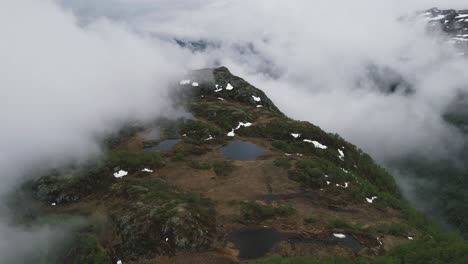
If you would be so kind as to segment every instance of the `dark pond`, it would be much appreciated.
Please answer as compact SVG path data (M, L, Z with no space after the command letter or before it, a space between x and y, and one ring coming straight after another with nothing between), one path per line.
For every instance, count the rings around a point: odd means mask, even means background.
M180 139L171 139L167 140L164 140L160 142L156 145L151 147L144 148L144 150L149 151L164 151L169 150L173 147L178 143L180 142Z
M235 246L240 250L239 257L242 259L253 259L262 257L268 253L277 243L281 241L284 237L281 233L273 229L269 228L256 227L254 228L246 228L238 230L232 233L228 236L228 240L235 244Z
M307 243L332 246L337 245L344 246L353 250L357 254L362 247L361 243L348 233L344 233L345 237L343 238L335 237L332 233L327 237L312 237L299 234L290 234L278 232L274 229L265 227L250 227L248 228L243 228L233 232L228 235L227 239L234 244L239 251L239 258L244 259L254 259L263 257L273 249L275 245L284 240L290 242L293 246L297 243Z
M232 159L237 160L254 160L265 153L266 151L265 149L261 148L256 145L252 143L247 141L235 140L222 147L220 150L222 154Z

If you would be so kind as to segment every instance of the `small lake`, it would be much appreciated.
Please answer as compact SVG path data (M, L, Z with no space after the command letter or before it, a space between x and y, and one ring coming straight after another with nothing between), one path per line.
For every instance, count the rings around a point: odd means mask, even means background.
M175 145L181 141L180 139L167 139L169 140L164 140L160 142L156 145L151 147L144 148L144 150L149 151L165 151L169 150L175 146Z
M252 259L259 258L264 256L279 242L285 238L280 232L270 228L254 227L256 228L244 228L236 231L232 233L228 236L228 240L232 242L239 250L239 258L244 259Z
M247 141L236 140L230 142L226 145L219 149L223 155L235 160L254 160L265 153L266 151L265 149L261 148L256 145L252 143Z
M293 245L297 243L316 244L326 246L332 246L337 245L346 247L351 249L354 253L358 253L363 246L359 241L354 238L352 234L344 233L345 237L336 237L332 234L325 237L316 237L306 236L302 234L293 234L283 233L271 228L265 227L247 227L234 231L228 235L227 239L234 244L239 251L239 259L255 259L263 257L269 253L279 242L286 241Z

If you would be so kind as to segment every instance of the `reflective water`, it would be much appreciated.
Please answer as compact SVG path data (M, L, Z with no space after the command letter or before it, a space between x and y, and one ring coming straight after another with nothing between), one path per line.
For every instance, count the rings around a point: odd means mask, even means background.
M261 148L256 145L252 143L247 141L235 140L222 147L220 150L222 154L232 159L237 160L254 160L265 153L266 151L265 149Z

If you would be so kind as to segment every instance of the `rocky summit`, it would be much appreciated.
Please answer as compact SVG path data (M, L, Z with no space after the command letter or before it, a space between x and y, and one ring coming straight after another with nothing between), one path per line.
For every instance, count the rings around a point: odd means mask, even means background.
M423 16L427 18L430 24L436 28L439 28L443 31L447 33L451 36L451 42L459 46L468 47L468 10L458 10L451 9L445 10L441 10L437 8L432 8L423 13Z
M337 135L328 133L311 123L294 120L283 114L263 91L234 75L225 67L192 72L174 84L174 100L189 112L186 118L155 120L151 123L125 126L119 133L104 140L107 151L106 157L84 164L58 168L22 186L17 198L10 203L23 210L17 217L25 225L35 222L55 223L75 219L66 243L48 255L44 263L301 263L468 263L468 247L458 235L443 232L426 217L408 206L401 196L392 177L360 149ZM447 25L461 35L462 29L456 29L463 13L433 10L431 14L444 24L443 19L451 18Z

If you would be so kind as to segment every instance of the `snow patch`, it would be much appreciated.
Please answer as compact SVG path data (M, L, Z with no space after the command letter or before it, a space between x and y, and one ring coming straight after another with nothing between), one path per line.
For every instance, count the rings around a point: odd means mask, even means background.
M216 93L222 91L224 89L221 88L219 88L213 91L216 92Z
M260 108L264 107L262 106L264 105L258 105L255 107Z
M262 100L260 99L262 98L258 97L252 95L252 99L253 97L254 101L259 102Z
M220 97L216 98L221 101L222 101L226 100Z
M299 136L302 134L297 133L291 133L290 135L295 138L301 137Z
M51 203L52 206L56 206L56 203Z
M338 157L340 160L344 161L345 154L344 153L341 149L338 149L339 154Z
M236 130L240 129L242 127L249 127L253 124L249 122L243 123L244 122L239 122L239 125L234 129Z
M118 260L116 264L122 264L124 263L120 260Z
M234 87L229 83L228 83L226 87L226 90L233 90Z
M378 198L377 196L374 196L370 198L366 198L366 200L367 202L372 204L374 201L374 200Z
M346 236L345 234L338 233L334 233L333 236L337 238L343 239L347 237Z
M143 171L141 172L147 172L151 173L154 171L147 168L145 168L141 170Z
M115 178L120 178L128 175L128 172L123 170L121 170L113 174Z
M346 188L350 187L349 186L349 183L347 182L345 182L343 186L342 184L341 187Z
M191 80L181 80L180 83L180 85L187 85L191 83Z
M192 86L197 87L199 86L199 83L197 82L192 82Z
M413 240L413 237L409 236L408 238L409 240Z
M313 144L315 148L323 149L327 149L328 147L316 141L311 140L307 139L302 140L307 143L309 143Z
M348 171L343 168L341 168L343 172L344 170L345 173L349 173L349 171Z
M208 141L214 139L211 134L210 136L209 134L209 137L203 140Z
M232 129L232 131L227 134L227 136L232 137L236 136L235 135L235 132L234 131L236 130Z

